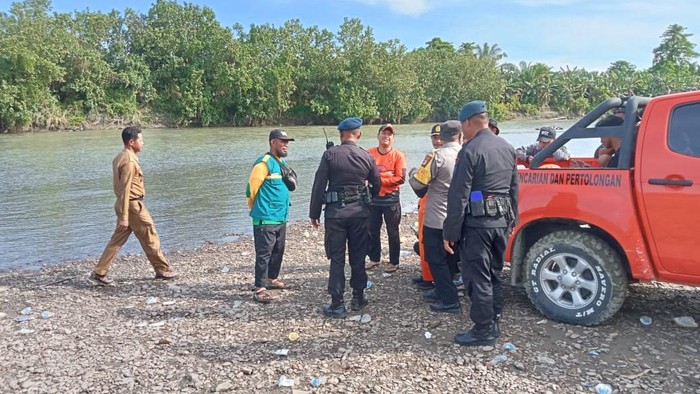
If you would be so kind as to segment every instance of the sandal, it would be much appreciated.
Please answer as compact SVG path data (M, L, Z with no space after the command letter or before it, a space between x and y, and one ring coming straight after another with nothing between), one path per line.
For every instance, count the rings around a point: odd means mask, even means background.
M397 272L398 268L398 264L393 264L389 263L388 267L383 271L386 273L393 273Z
M365 269L367 270L369 270L373 269L381 264L381 262L377 262L371 261L365 264Z
M277 279L268 279L268 284L266 285L266 289L269 290L277 290L292 289L292 285L288 285L281 281Z
M264 304L269 304L272 300L273 299L267 292L263 287L261 290L256 291L252 299L256 302Z

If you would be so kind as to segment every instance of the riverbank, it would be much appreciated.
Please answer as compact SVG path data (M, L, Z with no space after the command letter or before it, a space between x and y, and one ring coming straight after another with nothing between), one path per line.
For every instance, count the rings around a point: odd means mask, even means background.
M33 132L75 132L91 130L112 130L121 129L127 126L136 125L144 129L177 128L202 128L202 126L193 125L191 126L181 126L169 124L163 120L168 118L164 116L155 121L148 121L142 119L150 119L152 115L137 117L133 120L117 119L108 119L77 123L57 123L53 124L49 127L38 128L30 127L19 129L7 129L0 132L7 134L19 134ZM578 116L552 111L546 111L534 116L526 114L515 113L498 120L500 122L514 120L562 120L579 118ZM240 126L228 124L208 125L207 127L213 128L248 127L264 127L264 125L244 126ZM287 124L281 127L291 127L304 126L303 124ZM316 127L327 127L331 128L335 125L309 125ZM426 123L436 123L436 121L426 121L415 124ZM368 125L376 126L380 123L368 123ZM280 125L269 125L270 128L276 127L280 127Z
M281 279L296 286L296 290L273 292L276 299L270 306L253 303L251 291L254 252L251 240L172 252L168 256L173 266L183 277L173 282L152 281L152 272L144 255L120 256L110 274L118 285L101 289L86 280L95 260L75 261L31 272L15 270L0 274L0 386L16 392L68 393L83 392L292 392L290 388L277 386L282 375L294 380L294 392L385 393L439 392L522 393L592 392L595 385L606 382L619 392L700 392L700 375L697 369L700 346L698 330L677 328L671 318L687 314L700 321L700 290L661 284L634 286L621 310L607 325L591 328L565 325L546 320L534 310L522 289L507 287L502 336L495 347L468 349L451 344L453 335L469 326L466 300L461 316L431 314L417 291L408 285L419 272L418 257L409 253L415 238L409 227L415 220L415 213L402 219L402 265L397 273L387 277L377 270L371 271L370 305L362 313L370 316L370 322L325 319L318 311L327 298L326 288L328 264L323 254L323 231L314 231L305 221L290 226ZM495 366L489 364L507 342L517 346L505 362ZM645 329L638 324L640 315L651 315L655 322ZM14 320L27 307L33 308L28 321L19 323ZM309 384L315 376L323 383L317 388ZM279 349L289 349L287 357L274 354ZM42 310L51 313L47 320L40 317Z

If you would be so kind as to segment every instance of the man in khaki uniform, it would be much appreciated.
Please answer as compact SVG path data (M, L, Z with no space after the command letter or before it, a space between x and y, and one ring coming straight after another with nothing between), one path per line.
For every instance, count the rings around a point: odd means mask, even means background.
M136 127L127 127L122 132L122 139L124 143L124 149L113 159L113 186L116 197L115 210L117 217L117 226L90 278L94 282L101 285L108 285L112 283L106 276L110 266L121 248L133 231L135 234L155 271L155 278L164 280L176 278L177 274L171 271L168 263L160 248L160 241L153 221L143 201L145 194L143 175L137 154L143 148L143 135L140 129Z

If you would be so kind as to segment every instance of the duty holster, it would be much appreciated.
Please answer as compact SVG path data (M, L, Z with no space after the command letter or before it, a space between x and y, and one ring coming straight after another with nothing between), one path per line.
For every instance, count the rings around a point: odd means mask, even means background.
M491 217L499 217L504 216L508 223L514 221L513 214L513 210L508 196L494 195L487 195L485 199L482 200L470 201L468 205L467 214L468 214L474 217L480 217L484 216Z
M324 202L327 204L340 203L342 208L346 203L350 203L362 200L365 204L369 205L371 202L371 195L368 188L365 186L344 186L335 190L327 191L325 193L325 198Z

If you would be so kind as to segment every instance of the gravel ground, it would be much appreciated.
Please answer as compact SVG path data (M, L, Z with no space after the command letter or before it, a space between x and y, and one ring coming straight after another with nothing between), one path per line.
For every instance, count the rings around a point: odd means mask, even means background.
M501 335L495 347L465 348L452 344L453 335L469 327L467 300L462 315L432 314L409 281L419 274L418 257L409 253L415 238L408 227L416 218L412 213L402 223L402 264L398 273L385 277L379 269L371 271L370 305L361 312L372 319L365 323L351 319L331 320L320 315L320 306L329 299L326 292L328 263L323 254L322 234L304 223L290 227L281 279L296 285L296 290L274 291L275 301L268 306L252 302L253 247L251 240L168 253L172 265L183 277L173 282L152 281L150 266L143 255L120 256L110 274L118 285L104 288L94 286L86 279L95 260L70 262L33 271L0 272L0 392L80 393L167 392L239 392L440 393L445 392L512 393L557 393L594 392L596 384L609 384L615 392L700 393L700 330L677 327L672 318L685 315L700 320L700 289L663 284L635 285L619 313L605 325L593 328L566 325L546 320L530 304L522 288L508 287ZM650 327L640 326L639 317L647 314L655 320ZM31 307L30 321L16 322L25 307ZM294 387L278 387L282 374L293 381ZM493 366L491 361L502 353L508 360ZM289 349L287 357L274 354L278 349ZM505 343L515 344L514 352L503 349ZM45 319L40 316L42 310L52 314ZM298 333L298 339L291 341L289 333ZM319 378L318 386L311 385L312 378Z

